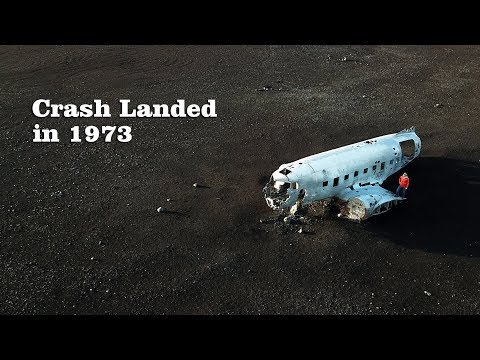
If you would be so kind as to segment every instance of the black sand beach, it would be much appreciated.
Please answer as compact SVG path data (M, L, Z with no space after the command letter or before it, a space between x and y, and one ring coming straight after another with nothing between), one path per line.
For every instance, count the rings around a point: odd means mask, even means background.
M480 314L480 237L478 231L478 202L480 198L480 46L1 46L0 57L0 314ZM392 211L359 224L331 217L314 225L311 234L283 234L269 230L258 221L274 215L263 199L262 187L279 164L350 143L398 131L414 125L423 143L421 156L407 167L412 182L408 201ZM118 99L131 99L132 103L174 103L178 98L200 104L215 98L218 117L187 119L124 119L114 113L110 119L36 119L30 111L33 101L46 97L58 103L89 103L98 98L118 110ZM70 129L73 125L131 125L133 138L130 143L69 143ZM32 143L34 123L58 129L61 143ZM390 190L396 189L396 176L383 185ZM282 91L256 91L266 85ZM160 205L171 212L157 213Z

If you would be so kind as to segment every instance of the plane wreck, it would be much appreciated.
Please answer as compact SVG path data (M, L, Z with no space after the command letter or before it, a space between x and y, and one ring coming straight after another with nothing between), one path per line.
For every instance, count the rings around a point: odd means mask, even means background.
M339 209L338 217L361 221L375 215L382 214L405 199L381 187L382 183L390 176L404 167L420 154L421 142L413 127L399 132L370 139L313 155L287 164L283 164L271 175L270 180L263 189L264 196L268 206L275 210L282 209L290 209L290 213L295 213L301 206L323 201L328 202L334 199Z

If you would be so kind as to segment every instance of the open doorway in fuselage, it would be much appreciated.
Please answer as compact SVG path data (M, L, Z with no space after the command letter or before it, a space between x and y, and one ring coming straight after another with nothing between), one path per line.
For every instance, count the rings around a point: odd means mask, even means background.
M401 152L402 150L402 155L401 162L402 166L414 159L415 151L415 144L414 140L406 140L401 142L400 141Z

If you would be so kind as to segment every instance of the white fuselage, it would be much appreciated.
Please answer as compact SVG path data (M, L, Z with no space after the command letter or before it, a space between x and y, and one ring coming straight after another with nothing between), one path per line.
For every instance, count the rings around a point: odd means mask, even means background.
M294 204L302 190L303 203L307 204L314 201L332 198L348 188L354 189L371 184L382 184L385 179L399 170L412 160L419 155L421 147L420 139L413 130L405 130L398 133L386 135L374 138L320 153L286 164L281 165L272 175L269 183L273 190L271 193L284 192L283 196L265 196L268 205L273 208L287 208ZM406 142L410 142L411 154L407 155L402 148L406 148Z

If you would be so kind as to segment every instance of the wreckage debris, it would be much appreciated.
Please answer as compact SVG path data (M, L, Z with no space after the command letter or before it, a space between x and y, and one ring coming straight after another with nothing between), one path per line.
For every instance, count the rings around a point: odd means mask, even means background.
M284 223L289 225L292 224L297 224L299 223L297 218L294 216L291 215L287 216L283 219Z
M52 197L61 197L63 196L63 192L61 191L56 191L52 193L51 196Z
M345 56L344 56L339 60L342 62L352 62L356 64L361 64L363 63L359 61L359 60ZM367 66L369 66L369 64L367 63L364 64Z
M353 62L357 63L357 60L350 58L346 56L343 56L341 60L343 62Z
M282 91L285 89L281 88L273 88L273 87L269 85L266 85L261 88L255 90L258 91Z
M160 213L165 212L167 212L167 209L163 207L158 207L156 211Z
M310 215L310 216L322 219L329 215L331 207L333 200L323 200L315 202L314 202L303 207L306 214Z
M193 186L193 187L198 188L203 188L210 189L210 187L205 185L202 185L198 183L194 183Z
M441 103L437 103L433 106L436 108L439 108L443 106L443 104Z
M280 214L276 217L267 219L260 219L259 222L261 224L266 228L265 232L269 232L270 229L276 231L282 235L295 233L302 234L314 234L314 232L307 229L307 227L312 225L316 223L317 219L305 216L295 215L296 216L290 215Z
M273 87L269 85L266 85L261 88L256 90L259 91L268 91L273 90Z

